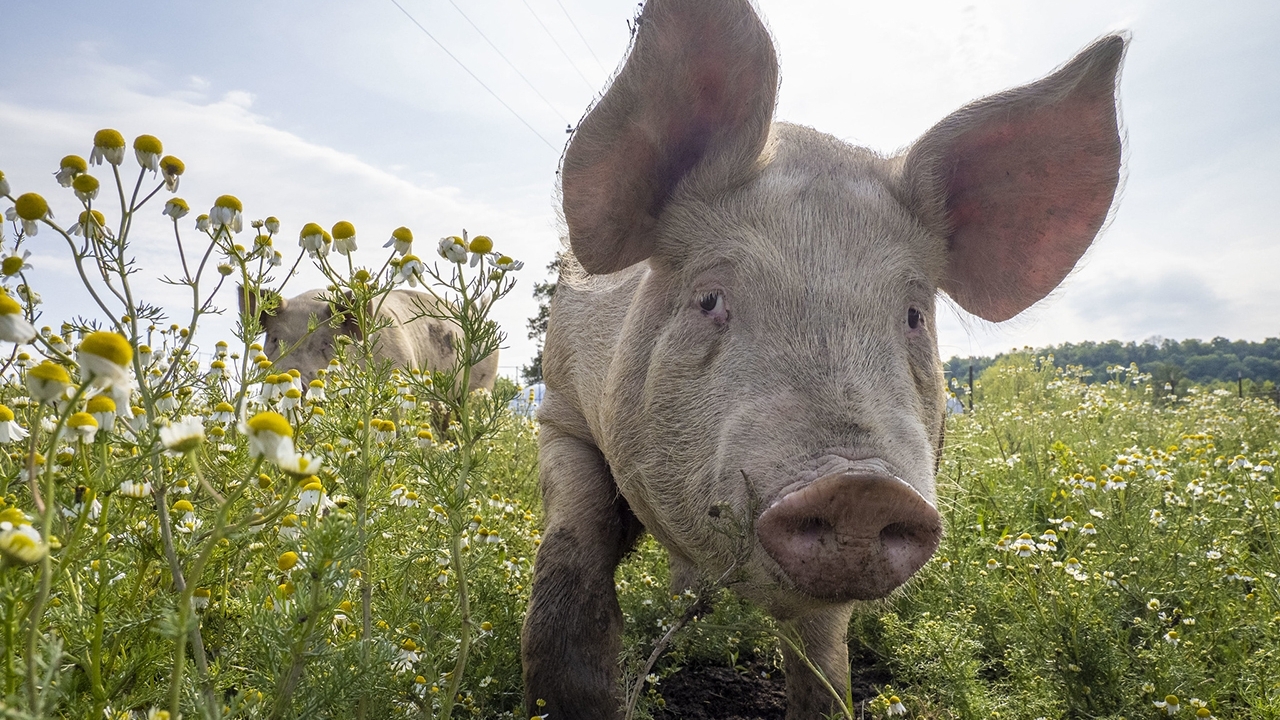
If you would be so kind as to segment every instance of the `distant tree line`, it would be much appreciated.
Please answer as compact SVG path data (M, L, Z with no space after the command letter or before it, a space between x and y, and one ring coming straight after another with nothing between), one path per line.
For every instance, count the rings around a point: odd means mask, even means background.
M1037 356L1052 354L1056 366L1077 365L1092 371L1094 378L1107 379L1107 367L1136 363L1142 371L1153 375L1153 382L1172 385L1176 389L1184 380L1201 385L1217 381L1234 383L1242 379L1260 385L1269 381L1272 385L1280 385L1280 338L1268 338L1261 342L1235 341L1217 336L1209 341L1194 339L1179 341L1159 338L1123 343L1119 341L1068 343L1034 350ZM967 382L969 367L973 365L975 377L1005 355L993 357L953 357L943 363L948 382L953 377L961 383Z

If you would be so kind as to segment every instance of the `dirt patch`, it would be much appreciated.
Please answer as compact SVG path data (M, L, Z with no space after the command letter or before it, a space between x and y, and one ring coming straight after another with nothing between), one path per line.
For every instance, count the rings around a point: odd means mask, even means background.
M760 662L748 662L739 670L719 665L689 665L662 681L659 691L665 702L665 707L655 709L654 720L785 720L786 710L785 681L781 673ZM875 697L878 688L890 682L889 676L880 668L872 666L857 666L852 667L853 697L860 705Z

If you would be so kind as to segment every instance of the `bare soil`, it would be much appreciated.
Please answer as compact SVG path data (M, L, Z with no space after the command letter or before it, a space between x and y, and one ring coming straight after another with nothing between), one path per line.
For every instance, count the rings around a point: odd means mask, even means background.
M761 662L749 661L738 669L708 664L689 665L663 680L658 689L666 704L654 713L655 720L785 720L786 708L785 681L780 673ZM881 669L868 664L863 666L855 660L852 670L853 697L860 706L876 696L877 688L890 682L890 677Z

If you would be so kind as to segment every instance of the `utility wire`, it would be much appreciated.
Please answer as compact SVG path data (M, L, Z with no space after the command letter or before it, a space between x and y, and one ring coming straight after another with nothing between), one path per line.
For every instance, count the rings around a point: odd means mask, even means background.
M528 122L499 96L452 53L433 35L420 23L396 0L390 0L398 9L468 74L488 92L504 107L553 151L558 151L556 147L544 137Z
M571 16L568 11L560 0L555 0L573 28L595 61L598 67L607 75L608 71L595 53L591 46L584 35L578 27Z
M544 96L538 90L526 76L520 71L516 65L505 56L495 43L493 43L453 0L449 0L450 3L497 54L500 58L504 60L542 101L569 126L573 123L566 117Z
M597 88L587 78L565 50L558 42L547 27L526 0L522 0L523 3L547 35L592 92L596 92Z

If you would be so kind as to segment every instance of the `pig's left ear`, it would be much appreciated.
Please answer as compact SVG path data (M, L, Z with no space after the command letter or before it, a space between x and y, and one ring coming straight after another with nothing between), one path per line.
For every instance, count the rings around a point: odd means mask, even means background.
M1037 82L976 101L935 124L908 152L903 168L904 193L926 224L947 239L947 263L940 287L968 311L994 323L1011 318L1046 296L1063 280L1087 250L1107 218L1119 182L1121 151L1115 94L1126 38L1110 35L1098 41L1053 74Z
M236 285L239 307L242 313L247 309L249 315L257 318L260 323L265 323L268 319L286 308L287 300L274 291L266 290L255 291L251 288L247 288L242 285Z
M746 0L648 0L638 21L639 27L626 63L606 93L579 125L564 157L561 180L564 212L576 260L590 273L611 273L648 258L654 250L654 230L665 205L682 180L694 172L711 184L731 185L756 166L767 139L775 103L778 73L776 55L767 30Z

